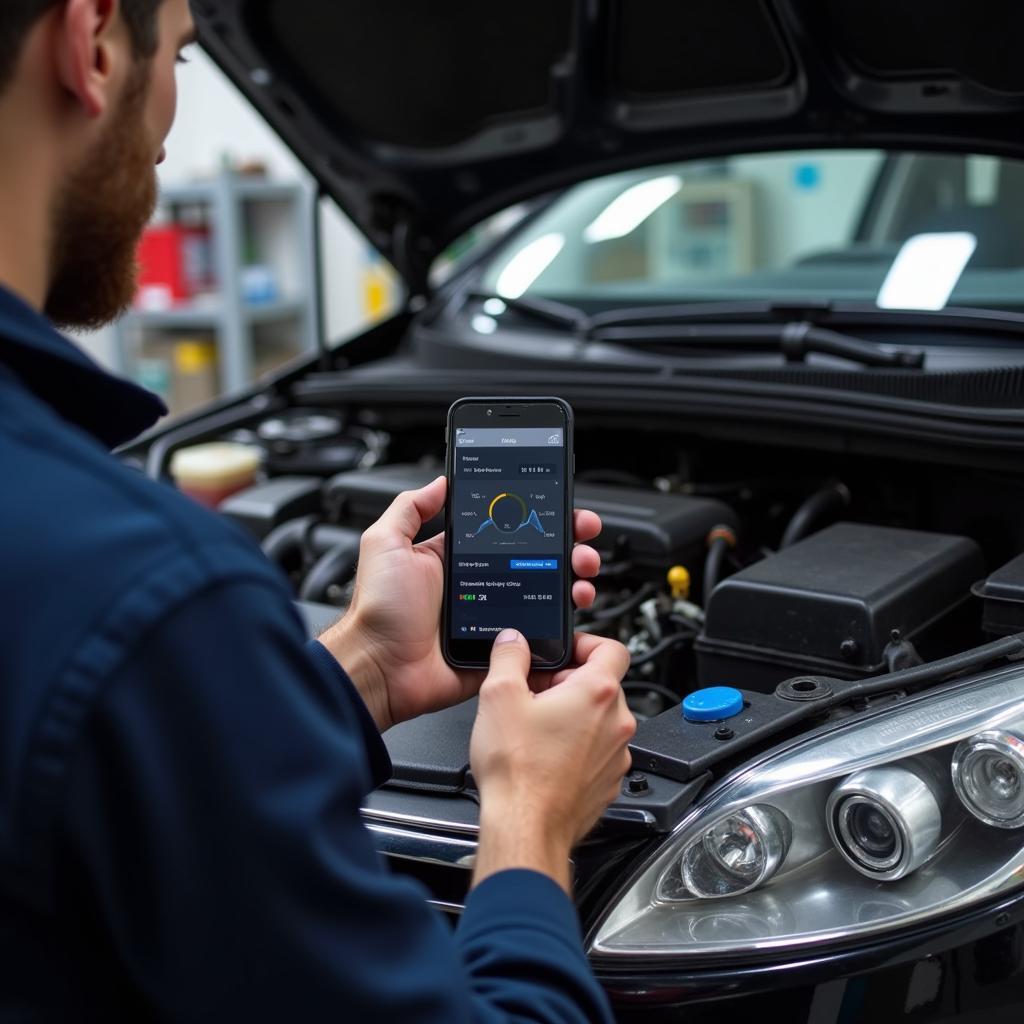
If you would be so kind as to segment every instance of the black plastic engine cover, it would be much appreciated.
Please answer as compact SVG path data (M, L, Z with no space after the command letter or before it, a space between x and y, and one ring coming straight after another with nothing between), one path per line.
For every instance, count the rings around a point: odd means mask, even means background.
M322 510L323 479L317 477L303 476L280 476L249 488L226 499L219 507L220 512L236 522L261 541L281 524Z
M329 480L325 491L329 514L333 520L358 529L365 529L377 521L401 492L418 489L427 485L439 475L438 469L418 465L397 464L362 470L354 470L338 474ZM417 540L421 540L443 530L443 515L423 527Z
M972 592L983 601L983 613L982 628L987 635L999 637L1024 631L1024 555L1020 555L994 572L987 579L977 583Z
M703 571L707 534L717 526L738 527L738 519L730 507L716 500L626 487L580 483L575 488L576 505L596 512L602 518L603 530L595 545L607 561L625 561L659 579L675 564L684 564L698 581Z
M393 764L395 781L407 787L442 792L459 792L464 789L469 765L469 744L477 707L476 698L455 707L394 726L385 733L383 738Z
M981 549L969 538L851 523L838 523L726 579L715 588L708 606L704 632L696 643L700 685L729 685L766 692L785 679L805 672L853 680L887 671L884 653L893 630L899 630L903 641L912 641L926 661L971 645L969 616L972 584L984 573Z

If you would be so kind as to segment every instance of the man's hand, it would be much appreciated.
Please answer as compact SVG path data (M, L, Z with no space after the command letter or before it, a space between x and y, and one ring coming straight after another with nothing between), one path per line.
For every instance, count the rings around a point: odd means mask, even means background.
M353 602L344 618L320 638L349 674L381 731L399 722L460 703L477 693L484 678L483 671L455 671L442 659L439 624L443 585L444 535L414 545L413 541L421 527L443 509L446 495L446 478L440 477L423 489L401 494L380 520L363 534ZM573 600L578 607L590 607L596 593L588 579L597 575L601 562L596 550L581 542L573 550L572 567L578 579L573 586ZM597 536L602 525L594 512L576 511L574 524L576 541L585 542Z
M619 642L591 635L578 635L574 648L576 666L556 674L540 693L529 683L530 651L526 641L514 630L498 636L492 651L490 671L481 687L478 712L471 742L471 764L481 800L481 826L474 884L501 870L525 867L543 872L569 890L569 856L571 848L596 822L603 810L616 798L631 761L627 746L637 728L619 686L631 660L627 651Z

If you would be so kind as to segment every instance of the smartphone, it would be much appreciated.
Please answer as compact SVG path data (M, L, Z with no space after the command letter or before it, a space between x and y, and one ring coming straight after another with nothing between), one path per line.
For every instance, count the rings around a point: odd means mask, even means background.
M462 398L448 410L447 455L446 549L442 622L442 649L449 664L461 668L487 668L494 637L505 628L518 629L529 642L535 668L555 670L569 663L572 648L571 555L573 540L573 415L568 403L556 398Z

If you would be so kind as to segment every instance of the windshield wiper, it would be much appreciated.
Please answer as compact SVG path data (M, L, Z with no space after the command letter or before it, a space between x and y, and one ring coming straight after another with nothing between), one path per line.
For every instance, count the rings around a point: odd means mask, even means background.
M642 345L659 345L703 347L710 343L717 349L779 351L788 362L803 362L806 356L813 353L843 358L871 367L922 368L925 361L925 352L915 349L887 349L867 340L802 321L776 324L674 324L625 327L603 327L591 330L587 337L591 340L627 346Z
M747 302L694 303L682 305L615 310L592 317L586 325L587 338L623 345L666 344L698 347L710 342L717 348L781 351L788 362L803 362L807 355L814 353L843 358L873 367L922 368L926 353L917 349L887 349L859 337L820 326L814 319L832 312L832 303L824 300L819 302L795 303L766 303L759 309L760 304ZM748 322L755 314L774 319L764 323Z
M488 292L484 290L470 289L463 293L466 298L483 302L486 313L489 303L501 304L503 308L497 311L497 316L506 308L531 317L548 325L569 330L578 334L586 330L591 321L589 316L582 310L574 306L553 300L535 297L525 297L511 298Z
M583 310L565 303L536 297L507 298L479 290L465 292L467 298L489 303L501 303L502 307L571 333L581 342L599 341L624 346L636 346L652 344L699 347L709 344L721 349L779 351L789 362L800 362L813 353L843 358L871 367L922 368L925 361L925 352L914 349L887 349L867 340L819 326L808 320L789 322L749 323L693 322L711 312L711 307L684 306L616 311L590 316ZM816 306L792 307L807 315L813 315ZM767 307L765 313L779 313L779 309ZM717 311L724 312L717 303Z

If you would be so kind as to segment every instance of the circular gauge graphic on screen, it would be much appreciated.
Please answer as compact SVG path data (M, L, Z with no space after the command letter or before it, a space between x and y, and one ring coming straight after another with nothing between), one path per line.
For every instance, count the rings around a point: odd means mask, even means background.
M523 530L533 529L542 534L545 532L535 509L529 509L523 498L511 492L503 492L492 499L489 504L486 519L475 532L474 536L478 536L489 530L494 530L506 534L513 534Z
M524 500L518 495L511 493L502 493L492 500L488 509L488 518L499 531L506 532L513 532L527 520L529 514Z

